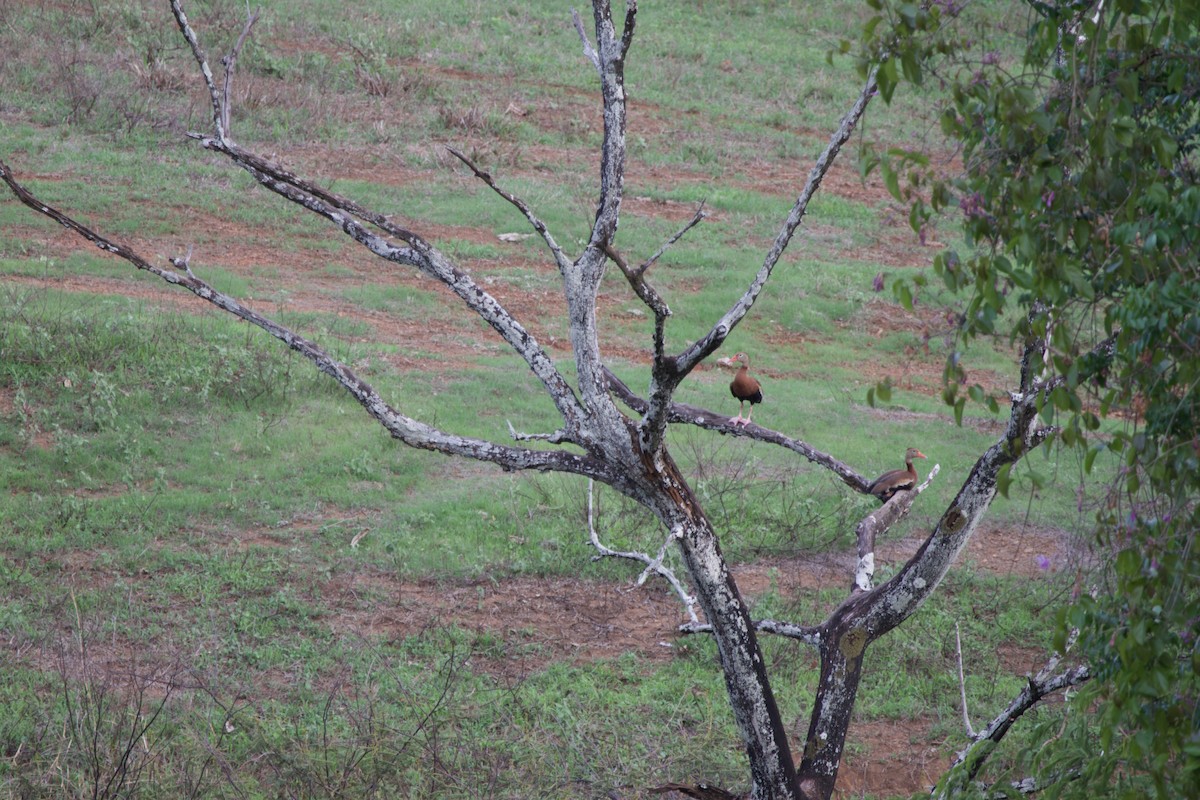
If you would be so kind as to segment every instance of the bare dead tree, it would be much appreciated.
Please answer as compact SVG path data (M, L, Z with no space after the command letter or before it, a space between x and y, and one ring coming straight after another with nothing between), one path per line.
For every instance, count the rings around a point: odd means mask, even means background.
M251 174L263 187L325 219L384 261L413 268L446 285L468 310L487 322L538 379L560 416L560 428L550 433L512 433L510 444L462 436L408 416L318 345L205 283L187 259L175 259L175 269L160 267L37 199L0 162L0 176L19 200L103 249L267 331L339 383L396 439L409 446L496 464L506 470L562 471L600 481L644 506L659 520L681 556L693 592L706 620L680 629L713 636L733 713L745 744L753 798L827 798L832 794L867 649L872 643L906 621L930 597L972 535L996 494L998 474L1041 444L1050 433L1037 420L1038 400L1055 385L1039 372L1047 348L1044 337L1026 340L1006 431L980 458L916 554L886 584L872 586L874 541L908 511L924 487L900 492L856 526L859 555L846 600L821 623L807 626L753 618L721 551L720 538L667 447L668 424L686 424L786 447L834 473L852 490L865 492L869 482L838 459L758 424L731 426L727 416L673 402L676 389L740 324L765 288L822 181L876 92L875 79L868 79L816 162L759 268L740 298L696 341L679 353L667 353L664 334L672 311L650 282L651 269L663 249L633 268L615 247L624 189L627 96L623 72L636 34L637 0L627 0L619 28L608 0L593 0L594 39L576 15L585 56L597 72L603 104L603 130L596 211L589 238L578 255L569 255L533 209L459 151L451 151L500 197L521 212L559 270L568 316L576 379L569 382L529 330L455 262L419 234L392 223L386 215L330 191L235 143L230 134L230 86L236 54L256 17L252 16L225 64L225 85L220 88L178 0L169 0L180 30L191 47L213 103L213 133L188 135ZM634 293L654 314L653 358L644 399L606 370L597 332L597 292L609 260L618 266ZM819 649L821 670L810 722L797 766L757 639L762 631L791 637ZM520 443L532 440L573 448L531 449ZM703 219L701 211L670 241L675 241ZM662 557L638 559L656 571Z

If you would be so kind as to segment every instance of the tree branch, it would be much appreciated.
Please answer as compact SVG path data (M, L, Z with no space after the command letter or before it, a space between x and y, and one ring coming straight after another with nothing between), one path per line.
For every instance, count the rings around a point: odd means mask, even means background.
M957 754L955 760L934 789L931 795L937 800L947 800L956 796L974 780L990 755L1020 717L1048 695L1070 688L1090 680L1091 674L1088 666L1082 665L1054 674L1059 658L1055 655L1027 684L1000 714L982 730L971 735L972 742Z
M1019 460L1046 437L1037 424L1038 397L1030 392L1021 402L1014 402L1006 433L978 459L962 488L914 556L886 583L868 591L852 590L850 597L832 612L822 627L821 673L800 769L802 790L806 785L817 791L831 790L839 765L860 678L864 654L868 645L907 620L932 594L966 544L995 495L1000 469ZM1039 362L1046 340L1031 336L1026 340L1023 363Z
M592 430L602 437L608 431L625 430L626 422L607 393L602 372L597 325L596 299L607 262L604 246L612 243L618 227L624 183L624 172L627 152L625 135L627 112L624 79L624 51L616 36L609 0L592 0L597 46L596 52L603 106L603 139L600 156L600 184L596 215L588 241L582 253L562 275L579 391ZM625 36L632 37L637 3L630 1L627 5Z
M756 631L778 635L818 647L822 644L822 632L820 627L800 626L791 623L769 620L757 620L753 624ZM688 623L680 626L680 632L686 634L712 633L712 626L704 623Z
M617 230L624 185L624 171L626 164L626 144L627 100L624 83L624 58L632 38L636 19L637 6L635 0L627 0L625 23L621 38L617 38L607 0L594 0L593 4L600 65L601 85L604 104L604 140L601 153L600 192L597 214L589 241L590 248L601 249L604 244L612 242Z
M534 338L489 294L476 284L470 276L453 265L445 256L419 236L394 224L383 215L368 209L349 199L323 189L276 164L236 145L227 138L227 129L221 121L227 117L228 107L223 108L204 53L177 0L170 0L177 23L190 45L208 84L214 105L216 138L189 132L207 149L222 153L251 174L260 184L286 199L338 224L347 235L385 259L414 266L446 285L495 330L526 362L543 384L565 422L568 432L577 440L584 413L572 389ZM406 243L409 248L398 248L359 225L355 217Z
M1052 430L1038 424L1039 397L1038 382L1030 379L1026 366L1041 363L1047 344L1045 337L1027 336L1022 357L1022 381L1031 381L1034 390L1015 394L1005 434L978 459L959 492L926 540L902 569L885 584L866 594L853 596L848 602L858 607L851 615L860 620L873 641L903 622L930 596L969 539L996 494L1000 470L1018 461L1048 438Z
M322 372L334 378L395 438L413 447L490 462L510 470L562 471L591 476L609 483L619 478L612 468L599 460L562 451L545 451L506 447L482 440L450 434L401 414L385 402L369 383L358 377L349 367L333 358L316 344L242 304L234 298L216 290L188 270L183 274L154 265L126 246L108 239L39 200L14 178L9 167L0 161L0 177L23 204L55 221L89 241L102 250L122 258L137 268L155 275L167 282L185 289L229 313L259 327L308 359Z
M962 714L965 730L968 736L973 739L976 735L970 720L965 684L965 680L961 642L960 627L956 619L956 650L958 674L960 689Z
M209 92L213 110L213 120L217 138L223 142L227 140L228 132L225 123L228 117L205 53L193 31L182 8L180 0L171 0L170 4L174 16L183 36L189 45L199 66Z
M856 566L852 593L865 592L871 589L874 570L874 560L875 544L877 537L888 530L908 513L917 496L929 486L940 470L940 464L934 464L924 482L913 489L897 491L882 507L873 511L857 524L855 528L858 560Z
M536 216L524 201L499 187L490 174L480 169L464 154L456 148L448 146L447 150L461 161L479 178L499 195L517 208L522 213L533 228L542 238L548 247L561 273L565 273L570 266L570 261L563 252L544 223Z
M777 445L793 451L804 457L809 461L831 471L848 486L861 493L866 493L871 482L842 462L802 441L763 427L754 422L744 425L731 425L729 416L688 404L671 402L667 411L667 422L688 424L725 434ZM606 366L604 371L608 381L608 386L622 402L639 414L647 413L651 404L637 395ZM897 496L907 493L898 492Z
M744 317L753 305L806 213L808 205L843 146L850 136L876 91L875 75L873 71L853 105L843 117L839 126L810 171L807 181L758 272L744 294L707 334L678 356L676 360L681 379L702 360L715 351Z
M581 40L585 57L591 62L598 72L602 72L598 55L589 38L584 28L582 20L578 12L573 8L571 12L574 25Z
M654 288L645 281L643 277L644 269L631 269L622 255L609 243L604 243L603 248L604 252L618 267L626 278L636 294L654 313L657 319L671 316L670 309Z
M701 202L692 218L677 232L673 235L645 262L635 270L635 274L640 277L665 253L667 249L678 241L692 228L708 217L704 209L704 202Z
M658 321L656 333L656 354L649 394L649 405L639 426L639 439L644 450L655 454L662 447L674 392L681 381L704 359L713 353L743 318L757 299L806 212L808 205L843 145L847 141L875 91L876 84L873 72L858 98L843 118L840 125L810 171L807 181L757 274L744 294L721 318L706 335L676 357L661 354L662 320Z
M576 437L582 416L582 409L574 392L537 341L500 303L438 250L416 234L392 223L384 215L370 210L349 199L319 187L272 162L231 143L196 134L189 134L200 141L205 148L227 155L233 162L247 171L263 186L286 199L334 222L350 237L379 257L392 262L413 266L450 288L468 307L482 318L521 356L544 385L567 425L567 431ZM399 247L361 225L357 218L406 243L409 247Z
M230 121L232 81L236 61L253 26L259 18L259 12L251 13L247 6L247 21L242 31L231 50L222 60L224 71L222 115L223 127L227 136L231 129Z

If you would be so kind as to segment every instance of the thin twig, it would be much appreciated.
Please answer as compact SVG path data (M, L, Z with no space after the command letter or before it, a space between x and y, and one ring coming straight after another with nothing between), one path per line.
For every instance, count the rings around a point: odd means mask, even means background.
M705 204L702 200L691 220L680 230L667 240L648 260L638 267L635 274L640 277L664 254L667 249L682 238L690 229L708 217L704 209Z
M518 432L510 421L506 421L512 439L516 441L545 441L551 443L558 444L569 441L568 433L561 429L549 434L530 434Z
M259 20L259 12L251 12L249 2L247 2L247 21L233 47L227 55L221 60L225 69L223 91L222 119L226 135L230 134L231 96L233 75L236 61L253 26Z
M960 627L957 619L955 624L956 632L956 648L958 675L959 680L963 720L966 732L970 738L974 739L976 735L970 720L965 685L965 681L960 631Z
M673 530L664 541L657 556L653 558L644 553L633 551L617 551L607 547L601 542L595 526L594 515L594 481L589 478L588 487L587 521L590 540L599 554L592 559L598 559L604 557L629 559L647 565L636 581L636 585L643 585L649 574L656 574L666 579L681 600L693 624L700 624L695 609L697 598L689 593L670 568L663 564L667 548L677 536Z
M560 271L564 271L569 267L570 262L545 225L532 211L524 201L512 194L500 188L490 174L476 166L473 161L460 151L453 147L447 145L447 150L466 165L481 180L520 211L545 242L550 250Z
M577 10L572 9L572 18L576 29L580 37L585 55L597 70L599 73L601 70L599 56L592 44L584 28L582 20Z

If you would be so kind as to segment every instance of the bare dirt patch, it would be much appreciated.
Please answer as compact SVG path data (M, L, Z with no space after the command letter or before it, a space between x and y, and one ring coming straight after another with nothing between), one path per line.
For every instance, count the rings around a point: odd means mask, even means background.
M329 620L335 631L391 639L413 635L434 626L451 623L493 635L511 646L521 669L534 670L558 659L578 663L632 653L655 661L671 657L674 644L679 643L677 627L688 620L679 601L659 582L652 580L643 586L578 579L521 577L463 582L401 581L383 570L365 569L333 577L319 589L327 605L337 610ZM1082 555L1066 532L1048 529L984 526L974 537L963 558L982 570L996 575L1048 578L1062 571L1073 571ZM817 588L851 584L856 556L852 550L764 560L731 566L736 581L750 604L769 592L800 603ZM907 538L881 542L877 550L880 563L901 564L915 553L923 538L918 534ZM383 598L364 603L365 597Z
M959 561L972 563L977 569L990 574L1009 577L1014 576L1025 578L1050 578L1060 573L1072 574L1086 563L1088 556L1084 543L1068 531L1034 526L1006 525L992 525L985 522L975 531ZM902 539L886 540L878 544L876 558L881 562L902 563L913 555L923 540L919 533Z
M384 574L337 577L321 588L325 599L339 611L329 619L334 631L394 639L417 634L432 627L451 625L491 635L503 642L502 655L486 660L486 671L519 675L543 668L547 662L564 661L574 664L633 653L650 660L670 659L676 637L675 626L687 618L676 601L660 588L636 587L585 580L522 578L456 584L441 582L397 583ZM349 607L364 591L386 592L387 601L366 609Z
M931 736L932 720L911 719L902 721L852 722L847 741L851 743L851 751L844 755L839 773L835 796L848 799L885 794L906 796L930 790L951 762L945 743Z

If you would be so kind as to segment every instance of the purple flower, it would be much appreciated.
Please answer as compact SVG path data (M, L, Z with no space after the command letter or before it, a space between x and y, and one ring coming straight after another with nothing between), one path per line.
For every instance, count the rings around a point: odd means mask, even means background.
M1054 190L1049 190L1044 194L1042 198L1046 208L1050 208L1055 198L1055 194Z
M878 293L884 290L884 277L882 272L879 272L873 279L873 290Z
M1050 559L1044 555L1038 555L1035 559L1037 566L1040 570L1045 571L1049 569L1051 565Z
M972 219L985 216L983 199L980 193L976 192L962 197L959 204L962 212L967 219Z

